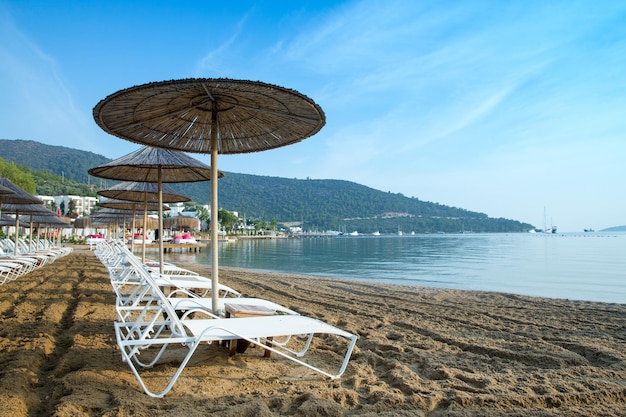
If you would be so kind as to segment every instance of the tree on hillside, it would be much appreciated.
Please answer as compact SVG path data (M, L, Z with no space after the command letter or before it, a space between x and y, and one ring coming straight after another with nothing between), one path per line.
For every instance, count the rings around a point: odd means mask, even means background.
M35 194L36 189L36 185L34 180L31 174L19 168L15 163L11 162L6 162L0 157L0 176L8 179L21 188L27 192L31 194Z
M237 224L238 218L228 211L224 209L219 209L218 212L218 220L223 227L228 231L232 231L233 227Z

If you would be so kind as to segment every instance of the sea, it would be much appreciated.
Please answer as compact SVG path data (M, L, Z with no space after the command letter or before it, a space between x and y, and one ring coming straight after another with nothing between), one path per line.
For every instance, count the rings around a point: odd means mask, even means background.
M554 234L534 233L496 234L466 233L462 234L435 234L316 237L262 239L243 239L219 243L219 265L265 271L280 272L382 283L468 290L490 291L551 298L619 303L626 303L626 233L560 233ZM209 248L199 253L179 252L167 253L165 261L211 264Z

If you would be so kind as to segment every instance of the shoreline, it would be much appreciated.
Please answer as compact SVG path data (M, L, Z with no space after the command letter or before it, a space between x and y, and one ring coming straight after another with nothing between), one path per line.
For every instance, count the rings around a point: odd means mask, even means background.
M228 416L328 415L333 416L487 416L622 415L626 401L626 304L542 298L501 293L370 283L359 281L221 267L221 281L248 296L265 298L359 335L359 339L345 374L334 382L282 359L266 358L254 351L230 359L220 346L210 345L198 350L171 393L158 401L145 395L117 350L113 328L115 316L114 299L106 271L90 250L75 249L74 253L13 282L0 286L0 311L3 325L0 337L0 360L3 366L0 388L0 415L108 416L119 415L156 416L218 414ZM150 370L149 383L155 383L172 369L167 363ZM312 347L313 361L333 354L323 343ZM180 266L208 275L211 266L178 262Z

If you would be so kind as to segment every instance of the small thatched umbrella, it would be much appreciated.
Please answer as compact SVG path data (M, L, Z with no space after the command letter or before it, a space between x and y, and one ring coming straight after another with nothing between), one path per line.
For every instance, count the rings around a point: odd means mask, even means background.
M0 216L0 226L15 226L16 222L16 221L15 217L2 213ZM23 221L23 220L19 222L19 226L24 227L28 227L28 223Z
M194 217L184 216L181 215L177 216L172 216L168 218L164 219L164 227L169 228L174 228L179 229L177 228L198 229L199 227L199 219Z
M84 217L78 218L74 221L73 225L75 229L83 229L91 226L91 219L88 215Z
M43 201L28 193L18 186L9 180L5 178L0 178L0 186L11 191L10 193L5 191L0 194L0 204L35 204L42 205Z
M35 203L23 204L7 204L3 203L2 206L4 211L10 213L15 213L15 226L16 230L15 237L15 255L17 256L19 252L19 226L20 214L28 214L32 216L35 215L47 215L51 214L57 216L53 213L42 204L44 203L40 200L40 204ZM32 237L32 221L31 223L30 229L31 233L31 239Z
M118 226L121 219L124 223L126 218L129 214L128 210L115 209L109 208L101 208L90 215L92 225L96 226L100 225L109 227L111 225L115 225L116 230L120 230Z
M149 182L134 182L124 181L108 189L97 192L100 196L135 202L144 202L144 222L147 222L147 207L148 203L159 203L159 189L157 183ZM163 203L170 203L190 201L190 198L176 192L173 188L166 184L161 184L161 199ZM142 261L145 261L145 239L142 248ZM131 242L131 250L134 250L134 238Z
M159 203L158 183L154 182L145 182L123 181L107 189L98 191L97 194L104 197L135 202ZM186 202L192 199L179 193L167 184L162 184L162 199L164 203Z
M159 189L159 206L163 206L162 191L162 183L190 182L205 181L212 179L216 180L224 174L220 173L212 173L211 167L181 152L149 147L142 147L136 151L103 165L89 170L89 175L116 180L132 180L140 182L157 182ZM159 211L159 250L160 272L163 273L163 212Z
M32 235L33 225L37 225L38 228L42 226L42 225L46 227L45 235L48 237L48 227L59 228L68 228L72 227L70 219L65 217L60 217L54 212L50 211L49 213L33 215L30 216L30 220L31 240L32 242Z
M121 90L100 101L95 107L93 113L96 123L105 131L126 140L147 145L190 152L210 154L214 180L217 176L218 154L248 153L277 148L299 142L317 133L325 125L325 116L321 108L314 101L294 90L260 82L226 79L183 79L144 84ZM214 289L218 287L218 224L217 220L218 202L217 180L211 183L211 217L212 277ZM217 291L213 291L213 307L217 310Z
M143 203L116 199L111 198L101 197L98 204L101 207L118 209L132 212L132 225L133 235L136 225L136 212L139 208L144 210L144 216L141 222L142 226L142 235L144 236L142 240L143 256L142 260L145 260L145 234L147 228L143 226L148 224L147 211L158 211L159 209L158 203L147 202ZM170 209L167 205L161 206L162 211L169 211ZM155 226L150 228L154 228L158 227L158 221L151 219L149 220L154 220ZM131 241L131 248L134 249L134 237Z
M14 194L14 191L5 186L0 184L0 196L5 195Z

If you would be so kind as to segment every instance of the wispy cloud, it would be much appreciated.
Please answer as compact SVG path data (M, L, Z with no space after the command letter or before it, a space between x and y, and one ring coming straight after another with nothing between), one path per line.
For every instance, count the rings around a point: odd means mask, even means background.
M0 59L3 63L0 67L2 91L5 99L0 102L0 108L4 117L12 122L6 124L3 130L3 136L10 139L34 139L46 142L50 140L65 140L83 145L91 136L90 122L76 105L72 92L59 69L58 61L43 50L14 24L7 9L4 8L1 19Z
M228 73L233 68L228 68L223 65L230 60L225 60L225 55L231 55L233 47L241 33L248 19L248 14L246 14L239 19L232 29L232 32L226 40L206 53L196 64L195 72L196 76L201 77L232 76ZM207 35L206 42L211 46L215 41L217 37L208 36L212 31L207 31Z

